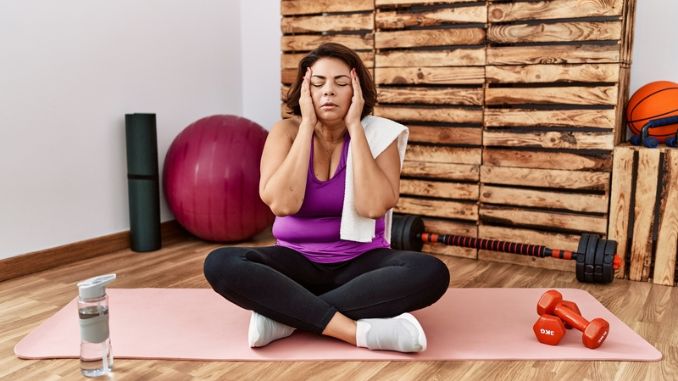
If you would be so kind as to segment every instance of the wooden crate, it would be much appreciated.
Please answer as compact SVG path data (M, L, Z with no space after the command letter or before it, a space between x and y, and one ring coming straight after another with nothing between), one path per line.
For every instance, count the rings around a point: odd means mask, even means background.
M483 161L480 174L479 237L506 239L516 236L526 242L543 244L547 247L576 250L581 232L589 232L604 236L607 232L612 150L622 125L623 94L627 94L623 61L627 23L628 2L621 0L597 1L555 0L547 2L489 2L488 7L487 54L483 145ZM537 260L480 252L479 257L544 267L574 270L573 262L554 260Z
M410 138L401 179L401 197L396 210L403 213L427 216L425 224L428 231L442 233L477 236L479 181L479 169L481 162L483 100L487 7L485 3L462 4L458 1L437 1L434 5L430 2L377 0L375 14L375 80L378 92L378 104L375 108L375 114L401 122L410 128ZM441 245L426 245L424 251L475 258L477 250Z
M356 51L364 62L368 69L373 71L374 63L374 0L282 0L281 5L281 29L282 33L281 44L281 102L285 99L289 87L296 78L299 60L306 54L324 42L334 42L343 44ZM280 109L283 117L289 116L284 104Z
M656 284L675 285L676 279L676 260L678 244L678 149L634 147L624 145L615 148L609 228L609 237L618 241L618 253L624 260L623 267L616 273L617 277L625 277L637 281L651 281Z

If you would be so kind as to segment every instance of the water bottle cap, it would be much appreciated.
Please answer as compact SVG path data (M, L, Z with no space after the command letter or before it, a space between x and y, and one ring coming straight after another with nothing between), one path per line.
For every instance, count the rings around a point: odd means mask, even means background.
M109 274L98 276L81 281L77 283L79 290L79 295L80 299L95 299L101 297L105 295L105 289L107 285L117 278L114 272L113 274Z

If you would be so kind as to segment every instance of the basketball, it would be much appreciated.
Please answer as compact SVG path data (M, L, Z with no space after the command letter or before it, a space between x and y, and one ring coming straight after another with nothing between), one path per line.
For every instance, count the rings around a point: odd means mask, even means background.
M634 135L640 135L642 127L651 120L674 116L678 115L678 83L667 81L656 81L647 84L640 88L633 94L628 103L626 109L627 124L629 128ZM675 134L678 129L678 123L654 128L648 130L648 135L655 137L661 144L666 138Z

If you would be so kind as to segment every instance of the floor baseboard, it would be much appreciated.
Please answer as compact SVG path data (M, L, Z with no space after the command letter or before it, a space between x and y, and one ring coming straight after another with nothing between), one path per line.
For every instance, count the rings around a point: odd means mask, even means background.
M6 280L42 271L78 261L130 248L129 230L121 232L42 250L0 260L0 281ZM180 226L176 220L161 223L161 240L163 245L176 240L188 237L188 233Z

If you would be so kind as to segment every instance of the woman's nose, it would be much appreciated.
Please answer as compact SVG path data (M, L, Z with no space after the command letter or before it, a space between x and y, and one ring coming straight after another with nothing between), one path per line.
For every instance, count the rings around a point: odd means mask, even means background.
M335 87L330 84L326 84L323 88L323 95L334 95L335 92L334 88Z

